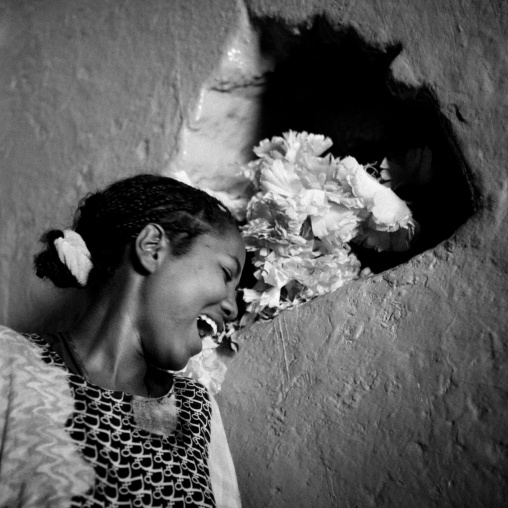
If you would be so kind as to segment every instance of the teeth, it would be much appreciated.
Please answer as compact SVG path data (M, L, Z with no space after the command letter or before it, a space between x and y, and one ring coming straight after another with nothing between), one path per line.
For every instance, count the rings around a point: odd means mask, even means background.
M200 315L198 319L200 319L207 323L211 328L212 330L212 334L210 335L214 336L217 335L218 331L218 325L209 317L205 315Z

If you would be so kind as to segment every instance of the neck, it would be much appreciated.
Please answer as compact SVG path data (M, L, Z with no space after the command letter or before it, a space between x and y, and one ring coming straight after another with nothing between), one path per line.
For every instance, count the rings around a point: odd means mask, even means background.
M70 331L75 348L85 368L89 380L95 384L104 388L123 391L144 396L159 396L165 392L160 373L154 374L145 359L137 323L137 298L139 281L135 274L125 274L120 268L104 286L93 292L91 303L78 323Z

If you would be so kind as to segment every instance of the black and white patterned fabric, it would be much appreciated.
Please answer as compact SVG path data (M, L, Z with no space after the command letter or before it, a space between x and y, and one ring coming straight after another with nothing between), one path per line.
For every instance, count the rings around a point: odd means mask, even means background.
M69 372L69 384L75 400L74 412L66 424L66 429L77 446L82 457L92 466L95 473L95 481L91 489L83 495L73 497L71 507L121 507L125 506L162 507L215 507L208 466L208 448L210 441L211 406L208 392L200 383L186 378L175 376L171 393L158 399L143 399L163 409L154 414L171 415L173 410L176 416L174 430L165 433L141 427L136 416L136 401L139 397L122 392L103 389L88 382L82 377ZM67 369L60 358L43 339L35 335L30 335L29 339L42 348L44 362Z

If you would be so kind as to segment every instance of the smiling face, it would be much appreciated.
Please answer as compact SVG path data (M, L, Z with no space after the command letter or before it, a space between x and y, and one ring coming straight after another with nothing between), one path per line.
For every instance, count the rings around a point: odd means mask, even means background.
M203 234L195 239L189 252L181 256L171 255L169 245L161 252L157 268L145 278L141 292L141 309L139 325L142 345L147 363L162 369L177 370L184 368L190 358L201 351L201 339L198 326L198 317L205 316L217 324L219 332L223 327L225 321L233 320L237 317L236 291L245 261L245 248L243 240L237 231L232 230L220 236L213 234Z

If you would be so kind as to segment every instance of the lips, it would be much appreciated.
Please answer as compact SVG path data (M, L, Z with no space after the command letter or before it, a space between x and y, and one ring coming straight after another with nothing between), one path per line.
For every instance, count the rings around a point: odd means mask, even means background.
M197 320L198 331L201 338L208 336L213 337L217 336L219 332L219 325L210 317L204 314L200 314Z

